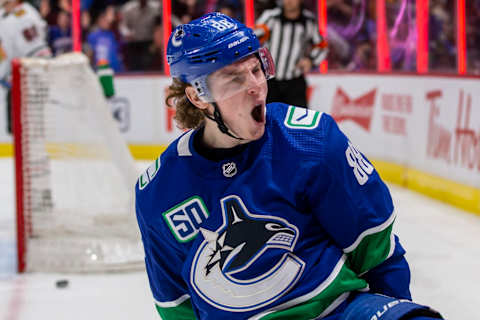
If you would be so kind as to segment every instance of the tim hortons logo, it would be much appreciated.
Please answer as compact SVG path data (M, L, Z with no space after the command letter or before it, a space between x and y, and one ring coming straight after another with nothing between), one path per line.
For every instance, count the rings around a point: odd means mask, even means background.
M460 90L458 106L458 110L455 128L453 133L436 121L440 113L440 109L437 100L443 96L441 90L435 90L427 93L426 98L430 104L430 110L428 131L427 154L430 158L439 159L443 160L448 163L454 162L454 164L472 170L476 170L480 171L480 132L475 132L470 126L472 106L472 98L471 94L465 94L463 90ZM453 160L452 157L452 152L453 150ZM452 150L452 143L454 145Z
M458 112L455 133L455 139L454 160L456 164L459 160L461 166L466 167L472 170L476 169L480 172L480 129L477 133L470 127L472 100L471 94L469 94L465 97L463 90L461 90L459 100Z
M429 120L428 133L427 152L427 156L436 159L443 159L449 164L451 160L451 136L451 132L436 121L440 114L440 109L436 100L442 97L442 90L435 90L426 93L426 99L430 105Z
M370 126L373 113L374 104L377 90L376 88L355 99L352 99L338 86L333 100L332 117L338 122L346 120L351 120L368 131L370 130Z

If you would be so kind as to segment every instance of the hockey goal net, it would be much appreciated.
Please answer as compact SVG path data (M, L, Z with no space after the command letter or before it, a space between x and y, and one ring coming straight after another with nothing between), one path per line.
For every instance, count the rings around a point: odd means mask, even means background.
M14 61L12 72L12 90L16 185L18 265L19 271L70 272L111 271L142 268L144 255L134 213L133 194L136 172L134 162L113 118L96 76L90 68L88 60L83 54L71 53L52 59L22 59Z

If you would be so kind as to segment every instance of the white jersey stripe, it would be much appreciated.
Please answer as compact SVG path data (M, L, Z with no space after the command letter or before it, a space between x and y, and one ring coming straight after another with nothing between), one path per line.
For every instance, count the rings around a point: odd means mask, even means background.
M187 294L186 294L184 295L183 295L177 299L172 301L164 302L160 302L156 300L155 299L155 304L160 307L163 308L170 308L178 306L191 297Z
M395 210L388 219L383 223L382 224L372 228L366 230L360 234L353 244L343 250L345 253L349 253L355 250L363 239L367 236L384 230L390 226L393 222L396 216ZM391 251L391 247L390 249L389 253Z
M309 293L286 302L256 315L249 319L256 320L260 319L268 314L278 311L286 309L302 303L311 299L319 294L324 290L336 279L342 268L347 258L345 253L339 260L328 277L318 286L313 290ZM324 312L329 309L328 307ZM329 312L334 309L333 307ZM335 303L336 299L333 303ZM339 296L342 297L343 295Z
M177 151L179 156L192 156L191 149L190 151L189 144L190 138L194 131L195 130L190 130L190 131L183 135L179 140L177 144Z

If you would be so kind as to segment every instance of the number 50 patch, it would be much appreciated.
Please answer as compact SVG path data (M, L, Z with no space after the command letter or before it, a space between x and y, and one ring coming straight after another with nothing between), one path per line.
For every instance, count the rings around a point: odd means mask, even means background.
M348 141L348 146L345 152L346 158L349 166L353 168L353 172L357 180L360 185L364 185L368 180L369 176L374 170L373 166L365 160L361 153L352 145L350 141Z
M209 213L202 199L198 196L194 196L189 198L163 213L163 216L174 236L180 242L187 242L195 238L199 230L201 223L208 219Z

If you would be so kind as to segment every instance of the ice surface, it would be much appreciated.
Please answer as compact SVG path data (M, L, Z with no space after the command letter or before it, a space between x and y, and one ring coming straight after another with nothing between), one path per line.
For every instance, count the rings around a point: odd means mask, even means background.
M14 206L14 180L12 159L0 159L0 320L37 320L42 319L57 320L91 320L102 319L122 320L140 319L144 320L158 319L150 292L145 272L90 275L33 274L16 275L15 271ZM470 214L396 186L390 185L397 212L396 231L407 251L407 255L412 271L412 293L415 300L421 303L428 304L441 311L446 319L465 320L480 319L480 294L477 289L480 282L480 217ZM69 279L68 287L61 289L55 287L56 280ZM145 168L145 162L138 165Z

